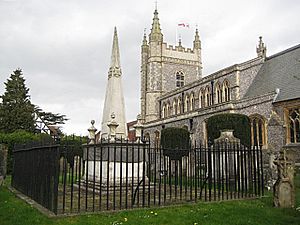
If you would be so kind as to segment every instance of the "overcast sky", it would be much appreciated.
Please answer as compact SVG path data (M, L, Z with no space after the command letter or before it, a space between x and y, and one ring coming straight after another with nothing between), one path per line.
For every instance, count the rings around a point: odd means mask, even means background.
M46 111L64 114L70 119L63 127L63 132L70 134L86 134L92 118L96 121L96 128L100 128L108 72L110 60L113 32L113 27L117 26L119 39L127 120L134 120L139 112L140 84L140 47L145 27L148 35L152 23L155 1L135 0L118 1L88 0L0 0L0 96L4 93L4 83L15 68L22 68L26 83L30 89L31 101ZM267 55L271 55L300 43L300 1L290 0L281 1L277 0L230 0L222 1L212 0L208 1L200 0L159 0L158 7L160 22L165 42L175 45L177 24L183 22L190 24L190 28L177 32L181 33L183 46L191 48L196 24L199 30L202 43L203 73L205 76L225 67L248 60L256 56L255 48L258 42L258 37L262 35L267 47Z

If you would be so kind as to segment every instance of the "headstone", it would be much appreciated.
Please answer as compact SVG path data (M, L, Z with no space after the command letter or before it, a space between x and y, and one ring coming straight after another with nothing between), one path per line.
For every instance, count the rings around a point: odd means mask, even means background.
M219 131L221 132L220 137L214 140L214 144L219 143L225 143L227 142L233 144L240 144L240 139L236 138L233 134L234 130L226 129L224 130Z
M213 174L212 172L212 176L213 176L219 172L217 171L223 170L225 169L225 177L226 175L228 177L229 181L229 185L230 185L234 186L235 184L236 177L235 176L235 172L239 169L237 163L236 165L233 163L238 161L238 155L237 151L230 151L232 150L227 151L227 152L223 149L220 154L214 154L212 151L211 156L212 160L215 161L220 162L220 165L217 165L216 168L212 168ZM218 144L220 148L225 148L223 147L227 144L227 148L235 145L240 146L240 139L236 138L233 133L235 131L230 129L226 129L224 130L220 130L220 137L214 140L214 145L218 146ZM228 170L226 170L226 165L229 165ZM239 153L240 158L241 157L241 153ZM226 158L227 156L227 160L226 162Z
M4 145L0 144L0 186L2 185L6 176L6 175L7 169L6 171L7 163L7 147Z
M283 147L278 158L274 161L274 163L277 167L278 173L278 178L274 185L274 198L273 202L275 207L290 208L294 207L295 205L295 195L294 176L295 160L294 162L295 155L293 150L287 149Z

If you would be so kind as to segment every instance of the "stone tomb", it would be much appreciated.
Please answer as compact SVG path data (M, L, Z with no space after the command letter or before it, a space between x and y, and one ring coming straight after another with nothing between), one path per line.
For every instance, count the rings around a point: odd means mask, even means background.
M86 178L90 183L94 181L102 187L111 186L118 186L122 184L122 186L128 185L129 186L134 185L134 186L143 181L146 182L147 178L147 163L148 159L146 145L137 143L119 143L116 142L112 143L103 143L94 146L88 145L84 147L84 154L83 159L85 163L85 170L83 179L86 181Z

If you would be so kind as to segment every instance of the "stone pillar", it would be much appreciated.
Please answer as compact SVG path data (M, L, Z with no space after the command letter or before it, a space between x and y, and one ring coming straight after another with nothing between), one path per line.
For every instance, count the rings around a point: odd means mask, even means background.
M294 180L295 158L295 153L294 149L289 146L284 146L286 147L283 147L278 157L274 162L274 163L277 167L278 173L278 178L274 185L274 198L273 202L275 207L290 208L294 207L295 205L295 191Z
M143 126L141 122L141 115L138 115L137 118L137 124L134 125L135 131L136 141L137 143L141 143L142 139L141 141L142 136L142 132Z
M2 185L6 176L7 168L7 155L8 151L6 146L2 144L0 144L0 186Z
M95 122L93 119L91 122L92 126L88 129L89 135L89 144L95 144L96 142L96 132L97 130L94 126Z
M116 135L116 130L119 125L115 120L115 116L114 111L111 115L111 120L107 125L109 128L109 132L108 137L110 140L111 141L115 141Z

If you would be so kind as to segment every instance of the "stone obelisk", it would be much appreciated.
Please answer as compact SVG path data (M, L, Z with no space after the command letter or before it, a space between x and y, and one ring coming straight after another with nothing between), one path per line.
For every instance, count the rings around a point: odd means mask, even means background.
M117 30L115 26L114 30L113 43L112 47L111 62L108 74L108 80L106 90L105 103L104 103L102 123L101 134L101 138L109 138L109 128L107 125L112 121L112 115L114 115L114 120L118 125L116 129L116 138L127 138L127 128L125 116L125 108L123 92L122 83L121 79L122 75L120 63L120 57Z

